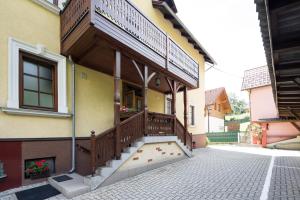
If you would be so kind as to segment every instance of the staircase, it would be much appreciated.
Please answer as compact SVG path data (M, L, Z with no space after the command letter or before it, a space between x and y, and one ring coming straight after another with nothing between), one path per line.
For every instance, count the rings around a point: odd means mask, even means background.
M87 149L83 147L77 146L80 149L91 156L93 174L89 176L83 177L77 174L66 175L73 179L61 182L57 182L54 177L49 178L50 184L57 189L68 198L72 198L80 194L82 194L95 189L102 185L106 180L145 144L167 142L176 142L179 147L184 151L187 156L192 157L192 136L184 127L177 118L172 115L168 115L155 113L148 113L146 124L144 120L145 119L144 112L141 112L120 123L120 135L116 137L117 128L114 127L96 136L94 132L92 132L91 139L91 149ZM122 150L121 151L118 156L118 149ZM148 136L144 136L146 132Z

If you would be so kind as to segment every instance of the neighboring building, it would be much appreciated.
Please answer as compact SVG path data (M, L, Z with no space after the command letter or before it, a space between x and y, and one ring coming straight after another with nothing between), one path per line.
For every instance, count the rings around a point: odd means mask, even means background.
M205 129L206 133L213 132L224 132L225 126L225 115L230 113L232 112L231 107L225 88L221 87L222 88L218 88L210 90L205 91Z
M103 1L97 0L70 0L62 12L56 5L62 1L29 0L1 1L0 14L0 44L1 48L0 65L0 191L10 188L41 181L46 179L30 180L31 174L27 171L32 161L46 160L51 175L59 174L74 170L82 176L96 173L94 177L86 177L80 186L88 190L96 187L112 174L119 164L125 162L126 155L133 153L138 149L132 145L145 135L158 137L143 140L143 149L138 152L138 158L130 161L139 160L139 164L125 163L129 167L137 166L149 169L168 160L175 160L184 154L190 155L193 142L200 147L205 134L204 123L204 69L205 62L215 62L176 16L177 9L173 1L151 0L140 1L136 0ZM105 163L114 159L122 159L111 163L114 167L105 167ZM168 154L156 153L166 147ZM54 185L59 183L50 182Z
M277 142L289 139L295 138L299 133L297 124L292 123L288 122L284 122L284 119L280 119L274 100L272 92L272 88L271 83L269 72L267 66L262 66L245 71L243 80L242 89L244 91L248 91L249 95L250 114L251 118L251 122L258 123L262 125L264 130L263 143L264 146ZM254 139L254 143L256 142Z

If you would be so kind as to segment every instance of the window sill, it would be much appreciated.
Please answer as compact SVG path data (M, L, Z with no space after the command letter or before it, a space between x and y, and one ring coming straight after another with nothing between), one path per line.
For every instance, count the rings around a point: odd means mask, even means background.
M73 115L72 114L66 113L62 113L47 111L34 110L26 109L22 109L6 108L2 108L2 111L8 114L15 115L35 116L43 117L60 118L69 118Z
M4 181L7 177L7 175L5 174L1 176L0 177L0 182Z

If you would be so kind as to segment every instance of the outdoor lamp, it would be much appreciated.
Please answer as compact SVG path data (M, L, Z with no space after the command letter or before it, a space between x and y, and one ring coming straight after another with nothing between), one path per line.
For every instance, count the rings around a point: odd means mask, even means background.
M161 82L159 75L158 75L155 80L155 84L158 88L160 86Z

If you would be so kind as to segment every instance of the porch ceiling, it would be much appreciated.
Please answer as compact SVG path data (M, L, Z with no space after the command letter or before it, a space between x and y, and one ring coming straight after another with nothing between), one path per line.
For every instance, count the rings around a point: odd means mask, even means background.
M274 97L280 116L292 117L296 119L300 119L300 2L297 0L255 0L259 17L263 41L272 84Z
M85 34L82 38L77 44L72 47L71 52L74 61L78 64L104 73L113 76L114 55L113 44L97 35L95 31L91 31L90 33ZM132 58L136 61L140 68L141 72L143 72L143 66L146 65L149 67L149 74L156 72L155 78L151 79L149 84L149 88L163 93L171 93L170 87L164 77L170 77L165 72L161 71L155 67L155 64L143 60L139 57L128 52L124 52L122 56L121 61L121 78L122 80L136 85L142 87L143 83L139 75L137 70L132 62ZM155 79L160 78L160 86L156 86Z

